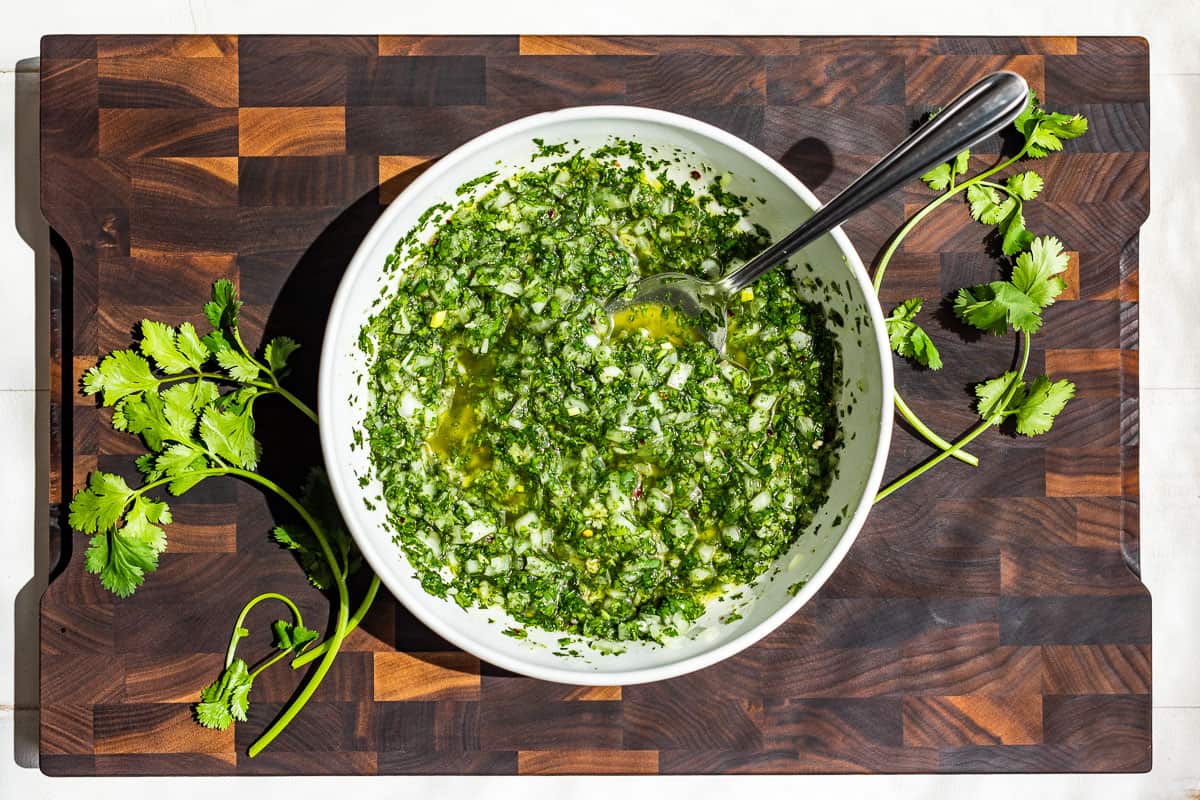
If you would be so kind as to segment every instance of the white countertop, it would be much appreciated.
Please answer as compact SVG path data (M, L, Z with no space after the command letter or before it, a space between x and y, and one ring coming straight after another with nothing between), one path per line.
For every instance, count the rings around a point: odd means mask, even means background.
M637 798L687 792L696 800L752 791L761 797L1005 798L1200 798L1200 459L1200 360L1189 336L1200 334L1196 309L1200 308L1200 227L1194 216L1200 202L1200 4L1195 0L1061 0L1035 3L893 2L874 0L829 5L793 0L654 2L643 0L534 4L480 0L435 3L259 2L227 0L96 1L39 0L10 6L0 29L0 175L0 271L8 308L0 315L0 494L8 523L0 544L0 798L90 797L135 800L171 791L172 800L215 795L313 799L331 791L353 791L360 797L524 798L619 796ZM381 31L403 33L1011 34L1142 35L1151 42L1152 212L1140 238L1142 574L1154 597L1154 770L1146 776L877 776L582 778L370 778L48 779L36 769L37 607L47 566L34 544L46 524L45 498L35 495L35 452L46 443L48 378L37 362L45 357L46 312L34 300L46 297L47 265L27 241L45 253L46 232L37 207L37 59L40 36L50 33L364 33Z

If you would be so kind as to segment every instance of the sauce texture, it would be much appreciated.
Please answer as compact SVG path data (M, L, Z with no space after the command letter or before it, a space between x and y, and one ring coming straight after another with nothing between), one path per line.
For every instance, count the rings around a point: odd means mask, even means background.
M547 159L485 188L463 187L464 202L435 210L430 238L403 240L388 265L400 285L380 300L359 341L372 356L367 381L371 403L363 432L395 537L427 592L469 606L500 606L520 623L597 639L662 641L686 631L712 598L758 579L802 535L825 499L836 460L838 354L820 306L804 300L784 270L773 271L732 302L727 358L703 343L676 313L660 307L627 308L611 324L603 307L609 297L642 276L670 270L711 276L747 260L770 242L765 230L746 221L752 201L728 193L721 178L653 158L635 143L619 142L588 152L542 147Z

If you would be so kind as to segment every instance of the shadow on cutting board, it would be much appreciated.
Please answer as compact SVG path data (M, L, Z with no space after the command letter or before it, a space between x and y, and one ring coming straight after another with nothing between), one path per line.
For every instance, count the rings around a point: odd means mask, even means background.
M339 214L306 249L279 291L264 325L264 341L279 335L291 336L303 344L291 360L292 371L287 380L289 387L304 401L316 408L318 369L324 329L338 285L357 247L385 209L379 196L393 198L433 162L424 162L386 180L379 188L368 192ZM360 628L381 643L420 657L420 652L448 652L456 649L413 617L382 587L370 611ZM318 437L297 437L291 423L275 424L269 416L262 420L257 432L263 445L262 473L280 476L284 485L299 486L309 466L322 463ZM367 583L365 567L352 583L352 606L356 605ZM276 519L289 519L292 512L273 496L267 500Z

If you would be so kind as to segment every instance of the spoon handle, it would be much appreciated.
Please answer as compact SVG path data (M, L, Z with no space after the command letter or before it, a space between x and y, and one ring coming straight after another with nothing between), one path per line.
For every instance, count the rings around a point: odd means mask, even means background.
M842 223L869 204L938 164L946 161L976 142L1000 130L1015 119L1026 106L1029 91L1025 80L1014 72L1000 71L986 76L964 92L932 119L919 128L850 185L795 229L718 283L727 294L732 294L747 286L800 249Z

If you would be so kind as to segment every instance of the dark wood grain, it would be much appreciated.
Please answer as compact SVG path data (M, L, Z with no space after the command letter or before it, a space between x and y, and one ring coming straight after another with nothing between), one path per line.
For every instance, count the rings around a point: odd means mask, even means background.
M62 562L41 604L41 767L56 775L295 774L548 774L1143 771L1150 768L1151 599L1138 578L1138 233L1149 199L1149 51L1144 39L1088 37L166 36L47 36L41 58L41 204L54 232L51 284L51 563ZM250 761L245 748L293 695L302 675L278 668L257 679L249 721L226 733L201 730L189 706L221 665L231 622L245 599L265 589L288 592L310 620L325 620L329 603L267 536L276 512L255 489L228 481L207 482L172 503L175 519L161 567L132 599L116 600L82 569L83 541L67 529L62 504L94 468L130 473L138 442L111 429L110 413L77 393L79 377L107 351L125 346L142 317L201 322L199 304L216 278L235 279L244 297L243 329L251 344L280 332L301 339L293 386L311 401L325 313L352 252L389 202L438 158L481 132L530 113L589 102L644 104L694 116L751 141L828 199L973 78L998 67L1020 71L1054 108L1089 116L1090 133L1038 165L1048 187L1026 211L1031 227L1060 236L1070 254L1069 288L1050 310L1030 356L1031 368L1075 381L1079 394L1047 436L1029 439L991 431L971 445L983 463L974 469L952 462L878 506L842 565L804 609L762 642L713 668L670 681L625 688L545 684L509 674L454 648L385 596L350 637L314 700L267 752ZM913 295L926 297L946 367L934 374L897 360L897 382L926 421L950 434L975 424L967 387L1011 363L1011 339L965 336L937 301L962 285L1002 273L963 207L947 203L909 238L893 260L881 297L887 307ZM846 224L847 232L868 265L928 192L915 183ZM272 472L291 485L319 454L290 418L264 406L259 422ZM900 425L892 443L887 474L897 476L932 453ZM972 168L987 168L1001 150L999 137L976 147ZM246 653L265 655L268 642L253 640Z

